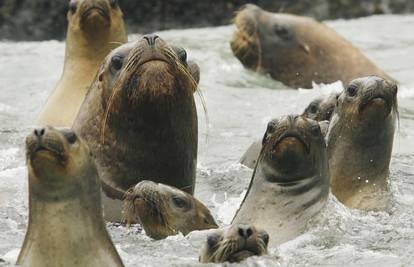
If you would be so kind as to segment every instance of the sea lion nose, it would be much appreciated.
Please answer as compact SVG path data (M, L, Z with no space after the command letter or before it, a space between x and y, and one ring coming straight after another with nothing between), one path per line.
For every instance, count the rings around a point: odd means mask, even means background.
M238 229L238 233L240 236L245 238L246 239L250 237L253 233L253 231L251 227L249 226L239 226Z
M34 131L34 135L40 138L40 137L44 136L45 132L45 128L40 128L42 129L35 129Z
M159 37L159 36L154 34L151 34L147 35L143 37L147 42L150 47L153 47L155 44L156 39L160 38Z

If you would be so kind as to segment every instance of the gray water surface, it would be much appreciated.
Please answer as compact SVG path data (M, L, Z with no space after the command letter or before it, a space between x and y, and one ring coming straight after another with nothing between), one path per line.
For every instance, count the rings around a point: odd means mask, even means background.
M391 184L394 201L391 212L363 212L346 208L331 196L325 210L311 222L306 233L291 241L271 250L269 256L249 259L239 266L414 266L414 58L414 15L385 15L345 21L340 20L327 23L359 47L382 68L399 81L400 126L395 139L391 168ZM271 118L292 113L300 113L313 98L341 90L343 86L339 82L328 85L315 85L313 90L293 90L269 78L244 69L231 52L228 42L234 29L232 25L223 27L158 32L162 38L186 48L190 59L194 59L201 67L201 89L207 105L208 121L198 100L200 130L196 196L208 205L221 225L228 224L242 199L251 177L251 170L241 166L237 162L250 143L263 135L267 123ZM0 43L0 258L14 263L24 237L27 220L27 175L24 156L24 138L33 128L32 123L57 82L63 67L64 43L53 41L41 42ZM137 227L129 228L108 224L111 235L126 266L191 266L197 264L199 249L206 233L195 232L186 237L179 235L159 241L155 241L141 233ZM131 35L129 40L134 40L139 36Z

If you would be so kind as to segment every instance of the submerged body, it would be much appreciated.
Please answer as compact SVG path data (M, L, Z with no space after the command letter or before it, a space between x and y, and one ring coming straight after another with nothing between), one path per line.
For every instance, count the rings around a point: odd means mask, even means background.
M89 150L82 140L78 139L75 133L69 130L58 131L53 128L47 128L33 131L35 132L26 138L26 148L29 177L29 223L23 246L18 258L17 265L36 267L48 267L63 266L67 267L84 266L96 267L101 266L124 266L110 238L103 220L100 195L101 189L97 169L90 155Z
M389 173L389 166L391 157L397 113L397 87L395 83L374 76L353 80L340 95L337 102L337 106L331 120L327 137L332 193L343 203L349 207L367 210L382 210L387 209L390 203L389 183L388 179Z
M95 1L91 0L72 0L69 5L68 18L68 28L66 40L66 47L63 73L55 89L48 99L39 116L36 122L42 125L50 125L62 127L71 127L74 120L84 99L88 89L95 77L100 65L109 52L123 43L127 42L127 35L125 29L121 11L116 1L102 0Z
M231 47L235 55L242 63L247 68L264 73L268 73L274 79L280 81L289 87L298 88L312 88L312 83L331 83L339 80L346 84L356 78L368 75L376 75L386 78L390 77L379 68L358 49L329 27L310 18L286 14L274 13L267 12L252 4L248 4L238 13L235 19L236 31L231 42Z
M197 114L193 95L197 88L197 84L193 75L197 74L198 68L192 71L196 64L187 64L186 50L176 47L172 48L156 35L148 35L135 42L126 44L111 52L101 67L74 123L73 127L87 142L95 157L107 200L114 199L113 206L115 212L112 216L104 203L106 219L120 220L122 204L125 192L142 180L148 179L176 187L191 194L194 192L198 136Z
M270 236L270 246L276 246L290 240L301 234L305 229L307 222L321 210L326 203L329 192L329 172L324 137L317 122L301 116L289 116L278 120L274 120L269 123L263 141L263 146L258 159L248 191L240 207L233 220L235 224L251 224L267 231Z

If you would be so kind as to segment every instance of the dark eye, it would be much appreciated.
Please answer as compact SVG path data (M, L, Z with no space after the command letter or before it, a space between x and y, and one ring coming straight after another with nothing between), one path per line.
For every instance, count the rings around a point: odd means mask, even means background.
M182 63L187 63L187 54L185 49L181 47L177 46L172 46L172 48L175 52Z
M357 87L356 85L352 85L348 86L347 90L347 94L352 97L354 97L357 93L358 88Z
M180 208L184 208L188 207L188 204L186 200L180 197L175 196L172 198L174 205L175 205Z
M112 8L114 8L118 6L118 0L111 0L109 1Z
M265 232L264 231L261 235L261 237L265 244L268 245L269 241L269 235Z
M71 0L69 3L69 10L73 13L75 13L77 9L77 0Z
M77 138L76 134L74 132L70 131L65 133L64 134L64 135L67 140L70 144L74 144L76 142Z
M207 236L207 243L209 247L213 247L214 246L219 242L221 237L219 236L221 235L215 234L211 234Z
M179 51L178 56L180 60L184 63L188 62L187 61L187 54L185 50L183 49Z
M317 104L314 103L310 105L309 108L309 112L312 113L317 113L318 109L318 108Z
M112 57L111 62L111 70L112 68L113 72L117 72L118 71L122 68L123 64L123 57L119 56L120 55L116 55Z
M284 39L290 39L290 35L288 29L282 26L278 25L274 28L274 32L281 38Z

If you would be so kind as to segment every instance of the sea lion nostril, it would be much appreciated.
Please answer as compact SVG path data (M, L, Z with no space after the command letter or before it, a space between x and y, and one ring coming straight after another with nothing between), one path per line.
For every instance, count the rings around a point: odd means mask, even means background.
M43 128L39 129L35 129L34 131L34 135L38 137L40 137L44 135L45 133L45 129Z
M147 42L150 47L153 47L155 44L156 39L157 39L160 37L154 34L150 34L152 35L147 35L143 37Z
M243 226L239 226L238 232L239 236L243 237L247 239L249 237L253 234L253 232L251 228L247 226L248 227Z

